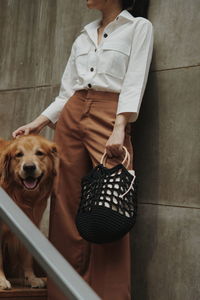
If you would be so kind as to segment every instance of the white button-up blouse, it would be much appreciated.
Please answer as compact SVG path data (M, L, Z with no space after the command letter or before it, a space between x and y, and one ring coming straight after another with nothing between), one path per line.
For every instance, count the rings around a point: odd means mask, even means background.
M101 20L97 20L85 26L81 33L75 41L72 47L72 51L63 75L59 94L53 102L41 113L50 119L54 123L58 120L61 110L70 97L78 90L91 88L97 91L107 91L119 93L117 114L128 112L132 113L129 121L132 122L136 120L138 115L147 80L152 55L153 43L153 31L152 24L148 20L141 17L134 18L128 11L124 10L119 14L117 18L105 27L100 44L97 43L98 39L98 35L97 30L100 25Z

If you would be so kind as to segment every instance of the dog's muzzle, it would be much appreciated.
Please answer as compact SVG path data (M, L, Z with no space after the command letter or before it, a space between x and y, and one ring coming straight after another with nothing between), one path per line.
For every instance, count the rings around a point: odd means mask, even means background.
M31 163L27 164L29 163L23 165L23 171L27 174L33 174L34 173L36 169L36 165L32 163L30 164Z
M23 165L23 179L21 176L21 180L24 187L28 190L32 190L36 189L43 175L42 173L40 176L37 176L36 173L37 169L35 164L33 163L27 163Z

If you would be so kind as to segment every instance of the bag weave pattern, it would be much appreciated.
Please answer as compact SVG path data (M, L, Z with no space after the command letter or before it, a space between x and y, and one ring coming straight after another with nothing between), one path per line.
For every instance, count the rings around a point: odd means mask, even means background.
M81 236L88 241L96 243L105 243L112 242L121 238L131 229L135 222L137 209L137 191L135 177L125 168L123 164L120 164L110 169L106 168L102 163L93 169L89 174L82 179L82 189L80 205L76 219L77 228Z

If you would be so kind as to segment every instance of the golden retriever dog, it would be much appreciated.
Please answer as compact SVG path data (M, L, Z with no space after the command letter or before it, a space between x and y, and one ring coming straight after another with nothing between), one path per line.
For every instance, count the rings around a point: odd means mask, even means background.
M11 141L5 141L0 138L0 185L9 195L13 200L24 212L32 221L38 227L47 204L47 200L52 190L54 178L55 178L58 160L57 153L57 149L55 144L38 135L27 135ZM3 267L5 264L5 253L8 253L9 260L13 269L20 267L22 273L25 281L25 285L35 288L41 288L45 286L45 282L40 278L35 276L32 265L33 263L32 257L21 243L10 230L6 224L1 221L0 224L0 244L1 248L0 255L0 289L10 289L12 284L6 279Z

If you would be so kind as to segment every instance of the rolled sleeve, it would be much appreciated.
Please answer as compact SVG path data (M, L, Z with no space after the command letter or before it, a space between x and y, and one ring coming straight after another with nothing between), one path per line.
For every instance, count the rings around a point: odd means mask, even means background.
M46 116L52 123L56 123L62 110L64 106L72 95L73 95L74 91L73 89L75 78L74 57L74 48L72 47L71 55L70 56L64 72L62 77L60 90L59 94L55 99L42 113L42 115Z
M118 114L127 112L132 113L129 122L133 122L137 119L139 112L147 80L151 61L152 57L153 47L153 28L151 22L142 18L140 23L139 21L133 38L132 46L127 72L125 76L119 98L117 113Z

